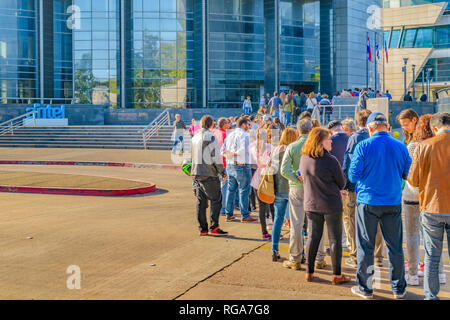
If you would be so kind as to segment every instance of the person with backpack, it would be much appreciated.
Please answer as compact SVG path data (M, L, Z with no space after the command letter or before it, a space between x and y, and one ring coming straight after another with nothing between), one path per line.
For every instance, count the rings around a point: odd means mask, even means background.
M270 114L273 118L281 116L280 115L280 106L284 105L283 104L282 101L278 96L278 92L276 91L275 90L274 95L270 100L269 102L270 110Z

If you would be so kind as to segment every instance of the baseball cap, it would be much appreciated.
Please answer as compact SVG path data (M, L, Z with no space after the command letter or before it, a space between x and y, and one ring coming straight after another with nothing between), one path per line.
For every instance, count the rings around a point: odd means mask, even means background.
M387 123L388 122L386 117L385 117L383 113L377 112L375 112L370 114L367 120L367 124L368 123L375 121L379 122L383 122Z

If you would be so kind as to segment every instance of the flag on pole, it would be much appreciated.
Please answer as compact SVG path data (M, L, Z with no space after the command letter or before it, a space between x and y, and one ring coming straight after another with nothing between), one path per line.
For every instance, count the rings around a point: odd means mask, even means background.
M370 62L372 61L372 58L370 44L370 38L368 35L367 44L367 57Z
M386 63L388 63L388 54L386 40L384 42L384 46L386 58Z

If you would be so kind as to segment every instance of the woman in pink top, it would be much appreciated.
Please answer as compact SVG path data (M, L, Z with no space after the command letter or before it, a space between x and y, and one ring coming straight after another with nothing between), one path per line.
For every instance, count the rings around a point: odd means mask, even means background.
M200 128L199 124L197 124L195 119L194 118L191 120L191 124L188 131L190 133L191 137L195 135L195 134Z

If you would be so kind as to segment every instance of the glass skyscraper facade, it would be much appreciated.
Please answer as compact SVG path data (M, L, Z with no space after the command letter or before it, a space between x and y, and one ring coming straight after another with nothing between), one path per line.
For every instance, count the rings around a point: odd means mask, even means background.
M209 0L208 26L208 107L240 107L241 102L249 95L255 105L259 100L260 88L264 81L264 14L263 1L241 0Z
M170 107L183 107L193 101L194 81L194 66L193 53L194 49L193 22L193 0L157 0L153 1L143 0L133 0L131 6L131 17L130 62L130 81L132 93L130 101L133 108L154 108L162 105Z
M314 86L319 80L320 70L320 5L319 1L282 0L280 3L280 23L281 27L280 40L280 82L282 86L293 87L301 85L310 85Z
M117 108L162 108L166 107L209 108L222 108L241 107L245 97L250 96L256 109L262 93L288 88L306 92L321 90L331 94L335 90L334 79L334 14L332 1L306 0L0 0L0 83L2 103L58 103L97 104Z
M120 64L119 37L119 0L73 0L73 4L80 9L80 21L79 26L73 27L73 53L74 55L73 64L75 102L85 104L105 104L116 107L120 96L120 89L118 88Z
M36 98L38 91L38 63L37 6L37 0L2 0L0 3L0 91L2 103L28 103L29 99Z

